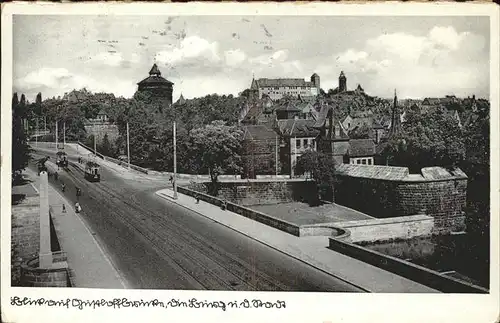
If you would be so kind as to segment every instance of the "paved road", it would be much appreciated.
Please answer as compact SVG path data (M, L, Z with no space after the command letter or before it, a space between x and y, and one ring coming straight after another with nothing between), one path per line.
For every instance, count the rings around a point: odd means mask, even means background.
M267 291L318 291L361 292L357 288L294 259L202 216L156 196L154 192L166 186L160 182L123 180L110 170L101 169L102 179L100 183L90 183L83 179L83 172L76 165L76 158L71 158L70 167L65 171L59 171L59 182L64 181L66 185L65 196L74 203L76 199L76 186L82 189L83 195L78 199L83 209L83 216L122 275L132 288L165 289ZM57 183L57 189L61 192L61 186ZM50 181L55 184L53 176Z

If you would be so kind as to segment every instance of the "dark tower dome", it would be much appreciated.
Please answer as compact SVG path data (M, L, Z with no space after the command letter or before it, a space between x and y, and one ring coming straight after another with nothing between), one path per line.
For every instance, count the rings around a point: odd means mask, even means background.
M161 99L165 100L168 105L172 104L173 83L162 77L158 67L155 63L148 74L151 75L138 83L138 92L148 92L153 98L157 99Z

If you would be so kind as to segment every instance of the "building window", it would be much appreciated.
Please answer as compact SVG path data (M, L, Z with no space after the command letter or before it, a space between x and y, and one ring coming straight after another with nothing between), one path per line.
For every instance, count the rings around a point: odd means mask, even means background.
M367 164L367 160L366 159L362 159L362 164L365 165Z
M296 148L300 148L301 146L301 141L302 140L298 139L296 141Z
M356 161L356 164L360 164L360 160L358 158Z
M368 159L368 165L372 165L372 159Z

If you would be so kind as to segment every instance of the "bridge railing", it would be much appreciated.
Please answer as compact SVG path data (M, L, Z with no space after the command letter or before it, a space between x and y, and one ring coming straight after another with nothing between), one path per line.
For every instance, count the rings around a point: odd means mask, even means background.
M128 163L119 160L108 156L106 156L100 153L96 152L96 155L102 159L106 161L108 161L123 167L128 167ZM144 168L131 164L130 163L130 168L143 173L148 174L148 170ZM94 151L89 147L78 141L77 144L86 149L92 152Z

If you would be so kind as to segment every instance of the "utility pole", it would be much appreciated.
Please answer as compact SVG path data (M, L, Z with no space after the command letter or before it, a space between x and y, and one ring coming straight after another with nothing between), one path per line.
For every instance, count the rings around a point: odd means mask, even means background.
M65 137L65 122L64 120L63 127L63 149L64 149L66 144Z
M46 118L46 114L44 117L44 129L45 135L47 131Z
M174 161L173 160L174 166L174 170L173 185L174 189L173 198L176 199L177 199L177 190L176 177L177 173L176 157L176 123L174 120L173 125L173 135Z
M278 135L276 135L276 141L275 162L275 167L276 175L277 177L279 172L278 169L279 171L278 164Z
M38 147L38 125L39 127L38 122L38 116L36 119L36 130L35 134L36 142L36 147Z
M130 149L129 132L129 124L127 121L127 148L128 164L128 168L130 171Z
M94 157L98 156L97 155L96 146L96 135L95 132L93 138L94 136Z
M56 126L55 135L56 149L56 153L58 150L58 122L56 118Z

